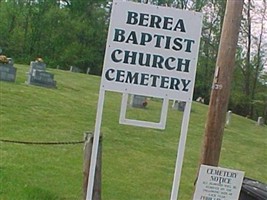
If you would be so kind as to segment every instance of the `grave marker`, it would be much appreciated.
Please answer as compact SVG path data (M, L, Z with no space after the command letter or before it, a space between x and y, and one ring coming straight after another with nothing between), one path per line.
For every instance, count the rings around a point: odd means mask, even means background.
M14 64L7 63L9 64L4 64L0 63L0 80L2 81L15 82L16 77L16 73L17 69L12 65Z
M196 100L196 102L199 102L204 104L205 100L203 97L198 97Z
M80 73L81 71L79 68L74 66L70 66L70 70L71 72Z
M184 101L179 101L178 106L178 110L183 112L185 110L186 102Z
M138 95L131 95L130 105L133 107L140 108L145 108L147 105L147 98L146 96Z
M31 73L34 71L32 70L36 70L45 71L46 69L46 64L43 62L33 61L32 60L30 64L30 68L29 72Z
M46 69L46 65L44 62L32 61L30 64L30 68L28 74L28 78L26 82L28 84L39 86L52 88L56 87L56 81L54 81L54 74L45 71Z
M92 68L88 67L86 73L87 74L89 74L91 69Z
M172 108L175 110L178 110L178 101L177 100L173 100Z
M226 118L226 126L230 124L232 115L232 111L229 110L227 113Z
M264 125L264 118L262 117L258 117L257 124L257 125L262 126Z
M186 102L182 101L180 101L174 100L173 103L172 108L176 110L181 111L183 112L185 108Z

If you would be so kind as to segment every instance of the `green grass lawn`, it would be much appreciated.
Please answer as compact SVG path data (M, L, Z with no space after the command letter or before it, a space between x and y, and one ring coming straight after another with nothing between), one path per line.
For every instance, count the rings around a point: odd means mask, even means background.
M172 183L182 118L182 112L171 109L171 101L169 107L166 131L123 125L118 124L121 99L121 94L110 92L106 93L101 131L103 135L103 167L102 194L103 200L162 200L169 199ZM50 89L25 84L28 66L16 65L17 69L17 78L15 83L0 82L0 139L43 142L54 141L62 142L69 141L82 141L84 131L93 131L95 123L100 77L52 69L47 70L55 74L58 89ZM55 145L31 145L0 142L0 200L78 200L82 199L82 186L83 144ZM220 162L221 167L245 171L245 176L267 183L267 127L257 127L255 122L233 114L231 124L225 129ZM206 118L207 106L197 103L193 103L187 140L179 196L179 200L190 200L193 193L193 183L196 177ZM159 121L161 101L154 99L150 99L147 109L138 109L128 108L127 115L130 118L155 121Z

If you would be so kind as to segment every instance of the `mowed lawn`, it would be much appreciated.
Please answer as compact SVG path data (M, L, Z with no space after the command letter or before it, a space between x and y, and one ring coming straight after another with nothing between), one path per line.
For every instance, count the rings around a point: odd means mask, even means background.
M101 131L103 135L102 200L168 200L170 195L183 113L171 108L172 100L169 104L166 130L151 129L118 124L121 101L121 94L106 91ZM47 71L54 73L57 84L57 89L50 89L25 84L26 76L29 66L15 65L17 69L17 78L15 83L0 82L0 140L39 142L65 142L82 141L84 132L94 130L97 106L100 78L101 77L47 68ZM0 142L0 200L78 200L82 199L83 163L83 143L55 145L41 145ZM245 171L245 176L267 183L267 127L258 127L256 122L233 114L230 125L225 129L220 161L221 167ZM179 200L188 200L192 197L197 170L199 162L208 106L194 102L192 108L185 152L179 196ZM151 98L146 109L136 109L129 107L127 111L127 117L129 118L159 122L162 103L160 99Z

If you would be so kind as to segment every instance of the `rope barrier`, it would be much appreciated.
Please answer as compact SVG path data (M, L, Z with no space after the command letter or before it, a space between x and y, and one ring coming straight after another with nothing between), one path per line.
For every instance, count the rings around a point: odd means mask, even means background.
M83 143L85 142L84 140L80 141L75 141L59 142L43 142L33 141L35 142L31 141L20 141L14 140L0 139L0 142L12 143L21 144L36 145L62 145L77 144Z

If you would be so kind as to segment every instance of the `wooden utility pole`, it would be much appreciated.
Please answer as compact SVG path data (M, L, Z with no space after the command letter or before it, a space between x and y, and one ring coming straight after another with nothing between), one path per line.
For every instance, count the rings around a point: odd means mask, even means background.
M242 11L244 0L228 0L226 5L226 9L225 14L221 36L214 78L212 88L210 101L207 121L206 122L205 133L203 141L203 145L201 155L201 164L209 165L214 166L218 166L220 155L223 136L226 115L230 93L231 82L235 63L235 56L239 30L241 22Z

